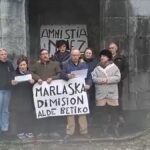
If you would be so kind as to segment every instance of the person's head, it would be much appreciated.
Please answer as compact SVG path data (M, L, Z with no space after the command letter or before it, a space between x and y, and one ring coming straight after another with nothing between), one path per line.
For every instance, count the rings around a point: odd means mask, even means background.
M24 55L20 56L17 60L17 64L18 68L21 72L26 72L28 69L28 58L25 56Z
M108 48L112 54L114 57L118 51L118 46L115 42L111 42L108 47Z
M80 56L80 51L77 49L73 49L71 52L71 58L72 62L77 63L79 62Z
M93 53L94 53L92 48L86 48L84 52L84 57L85 59L89 59L93 58Z
M8 53L6 49L2 48L0 48L0 61L5 62L7 61L8 57Z
M100 61L100 62L104 64L112 60L112 54L109 50L105 49L101 51L99 55Z
M68 46L67 41L64 40L60 40L56 42L56 46L59 52L60 51L62 53L63 53L67 50Z
M45 62L49 61L49 55L48 50L44 49L41 49L39 53L39 57L41 62L45 63Z

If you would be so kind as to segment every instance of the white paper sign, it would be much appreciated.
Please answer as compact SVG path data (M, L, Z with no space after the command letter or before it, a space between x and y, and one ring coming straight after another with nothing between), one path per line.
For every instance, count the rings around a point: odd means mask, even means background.
M88 34L87 33L87 29L86 25L82 25L78 24L80 25L42 25L40 29L40 41L41 49L44 48L48 50L52 56L56 51L56 41L61 40L63 40L68 41L70 49L75 48L79 49L82 53L88 46L88 42L87 38Z
M75 77L86 78L87 76L88 69L84 69L80 70L73 71L70 73L75 75Z
M26 74L28 75L15 76L15 78L14 78L17 82L21 82L28 81L32 80L32 75L30 74Z
M73 115L88 114L89 112L89 108L88 103L87 94L85 91L85 80L81 78L76 78L72 79L67 82L63 80L55 80L50 84L46 83L48 82L43 82L41 86L37 83L34 85L33 90L34 104L36 112L36 117L39 118L43 118L51 116L64 116Z

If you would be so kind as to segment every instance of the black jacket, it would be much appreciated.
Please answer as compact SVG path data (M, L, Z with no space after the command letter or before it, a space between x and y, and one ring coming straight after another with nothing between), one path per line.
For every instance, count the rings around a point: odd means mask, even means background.
M12 63L8 61L4 62L0 61L0 90L6 90L10 89L11 85L11 81L13 77L14 68L13 67Z
M32 91L32 87L33 85L27 81L23 82L21 82L16 85L15 84L12 88L12 99L10 105L10 111L19 111L23 112L26 111L30 111L30 112L34 110L33 98ZM15 74L14 72L14 77L17 76L25 75L30 74L31 74L29 70L26 74L21 74L19 70L20 69L16 69Z
M62 62L63 62L69 59L70 57L70 52L68 51L63 52L65 53L60 53L60 51L57 51L54 55L52 59L55 61L58 61L62 66Z
M122 80L127 76L128 72L128 64L126 59L125 56L118 54L114 57L113 56L113 61L117 66L119 69L121 73L121 80Z

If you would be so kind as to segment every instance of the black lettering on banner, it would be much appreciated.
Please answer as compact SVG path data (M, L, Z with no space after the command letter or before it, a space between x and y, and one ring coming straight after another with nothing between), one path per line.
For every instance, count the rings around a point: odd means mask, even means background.
M70 101L71 105L75 105L77 100L75 98L71 98Z
M60 114L65 114L65 107L61 107L60 112Z
M44 88L43 96L49 96L49 92L48 92L47 88Z
M78 108L78 113L82 113L81 109L83 108Z
M50 107L54 106L58 106L57 99L52 100L51 98L50 101Z
M74 47L73 44L76 40L70 40L70 48L72 49Z
M56 50L56 43L55 43L51 40L49 40L48 47L50 51L52 48L52 46L55 47L55 52Z
M71 37L73 40L75 33L76 29L70 29L71 33Z
M63 94L68 94L67 91L66 86L64 86L63 91L62 95Z
M83 110L84 113L87 113L88 112L88 108L86 107L84 107Z
M55 86L51 86L49 87L50 89L50 95L53 96L51 95L56 95L55 90Z
M37 97L40 95L37 94L40 94L41 97L42 95L42 87L38 88L40 89L36 88L36 92L35 96Z
M87 33L85 29L84 28L80 30L80 38L82 36L86 36L87 38Z
M85 84L82 84L81 93L85 91Z
M38 118L42 117L46 117L46 113L45 115L44 110L42 110L38 112Z
M41 111L39 111L38 114L38 118L44 117L43 116L43 115Z
M55 30L55 38L59 38L60 30Z
M49 37L49 34L47 29L44 29L41 34L41 37L39 38L45 37Z
M56 89L57 93L55 94L60 95L63 93L59 92L59 86L57 84ZM64 90L65 85L63 88Z
M73 107L61 107L60 110L60 114L62 115L66 114L64 115L71 115L80 114L84 114L88 112L88 108L86 107L82 108L82 107L73 106L75 107L71 106Z
M80 93L81 93L80 86L82 84L78 83L75 83L75 94Z
M86 42L87 41L79 40L77 41L81 43L79 47L79 50L83 49L82 48Z
M68 86L72 91L73 92L68 95L73 95L74 93L74 89L72 87L72 83L69 83Z
M65 32L67 36L63 38L66 39L70 39L69 29L68 29L66 30L65 31Z
M68 105L68 100L66 100L65 96L64 98L63 96L62 101L61 107L62 106ZM67 97L67 99L68 99L68 98Z
M43 100L37 100L37 107L40 108L41 108L44 104Z
M57 109L55 108L50 109L52 110L46 110L46 112L47 116L51 116L52 114L52 116L56 115L54 111Z

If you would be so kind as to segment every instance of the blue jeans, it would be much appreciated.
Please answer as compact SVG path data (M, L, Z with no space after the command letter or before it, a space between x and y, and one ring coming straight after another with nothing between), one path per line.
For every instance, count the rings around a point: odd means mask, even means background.
M9 105L11 94L10 90L0 90L0 132L3 131L8 131L9 123Z

